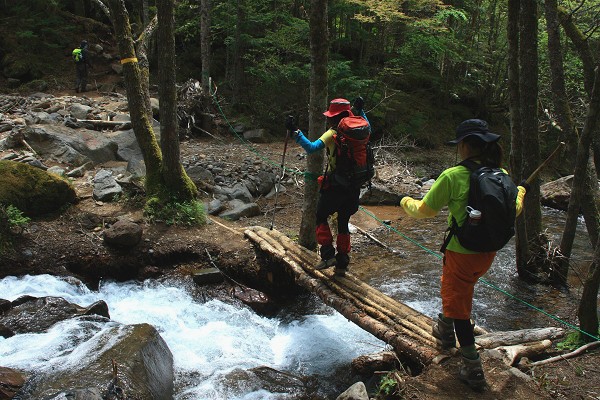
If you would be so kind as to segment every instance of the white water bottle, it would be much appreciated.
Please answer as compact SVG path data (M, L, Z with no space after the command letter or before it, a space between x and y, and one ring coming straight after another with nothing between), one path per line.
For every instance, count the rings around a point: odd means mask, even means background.
M466 209L468 216L468 223L471 225L478 225L481 219L482 215L481 211L477 210L470 206L467 206Z

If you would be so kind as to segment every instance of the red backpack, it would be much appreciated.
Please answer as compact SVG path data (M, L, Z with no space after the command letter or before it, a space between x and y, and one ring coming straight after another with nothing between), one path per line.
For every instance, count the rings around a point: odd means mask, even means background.
M366 183L370 183L371 178L374 176L374 157L370 142L370 137L371 131L369 123L362 116L351 116L343 118L339 123L334 138L336 144L335 151L335 170L331 172L332 184L346 187L359 188Z

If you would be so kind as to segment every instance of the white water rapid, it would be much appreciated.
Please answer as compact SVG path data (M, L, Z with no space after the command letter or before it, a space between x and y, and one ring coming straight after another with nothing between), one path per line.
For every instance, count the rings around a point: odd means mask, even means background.
M324 313L299 316L292 321L258 316L249 309L237 307L215 300L199 303L180 285L156 282L136 283L103 282L97 292L72 279L66 280L49 275L9 277L0 280L0 297L11 301L23 295L60 297L84 307L102 299L108 304L111 320L125 324L148 323L157 328L173 354L176 379L175 399L292 399L292 395L284 392L270 393L250 382L231 382L235 371L264 366L299 376L313 376L321 383L334 379L336 371L347 370L352 359L357 356L382 350L385 344L327 307L323 307ZM0 337L0 365L17 369L44 371L48 369L75 368L86 348L103 339L104 324L69 320L54 326L47 332L39 334L19 334L7 339Z

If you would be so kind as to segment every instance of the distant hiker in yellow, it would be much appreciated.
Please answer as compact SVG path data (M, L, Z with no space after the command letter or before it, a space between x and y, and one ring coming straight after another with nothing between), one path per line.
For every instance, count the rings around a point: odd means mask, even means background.
M87 91L88 69L92 67L89 56L88 49L88 43L85 39L81 43L79 48L74 49L72 53L73 59L75 63L76 69L76 87L75 89L77 93Z

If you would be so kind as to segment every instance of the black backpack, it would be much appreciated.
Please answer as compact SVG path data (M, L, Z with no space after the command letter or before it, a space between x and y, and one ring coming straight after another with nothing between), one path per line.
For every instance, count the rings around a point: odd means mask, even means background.
M350 116L342 119L338 124L334 138L336 144L335 151L335 157L336 159L335 170L329 175L332 180L331 184L350 188L360 188L366 183L370 184L371 179L374 175L374 156L370 141L371 128L368 122L360 116Z
M468 204L472 208L481 212L481 219L475 224L468 217L460 228L454 218L441 250L444 251L452 236L456 235L461 245L468 250L479 252L487 252L500 250L515 234L514 224L516 216L516 201L518 190L510 177L500 168L483 167L471 160L465 160L458 165L463 165L471 171Z

